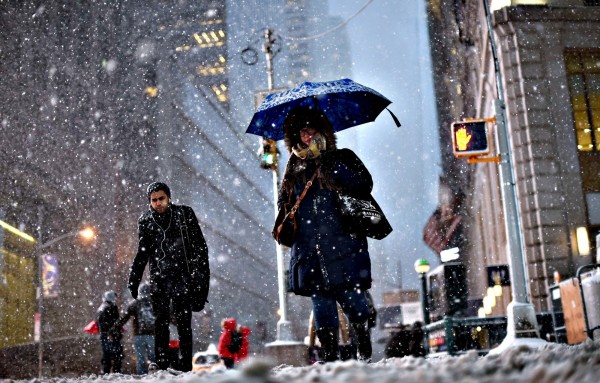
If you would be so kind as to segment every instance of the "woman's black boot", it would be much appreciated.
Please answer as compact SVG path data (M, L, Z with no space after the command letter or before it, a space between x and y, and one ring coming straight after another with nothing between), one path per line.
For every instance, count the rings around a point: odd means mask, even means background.
M317 331L317 335L321 344L322 354L322 358L323 362L328 362L335 361L339 359L339 330L336 328L322 328Z
M372 353L372 348L370 334L370 330L367 326L367 322L360 323L350 323L353 328L355 337L356 337L355 342L357 344L358 356L358 360L368 363L371 361Z

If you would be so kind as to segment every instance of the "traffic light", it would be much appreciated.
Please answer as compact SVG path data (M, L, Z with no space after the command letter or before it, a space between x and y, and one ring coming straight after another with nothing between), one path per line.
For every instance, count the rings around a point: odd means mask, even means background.
M454 157L470 157L486 155L490 152L488 137L487 122L484 120L471 120L473 121L452 122L451 128Z
M261 167L264 169L277 169L277 148L275 140L267 139L263 138L262 142L261 163Z

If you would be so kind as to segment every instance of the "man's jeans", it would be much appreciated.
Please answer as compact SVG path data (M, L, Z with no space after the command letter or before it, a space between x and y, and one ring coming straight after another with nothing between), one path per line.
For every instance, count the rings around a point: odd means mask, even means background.
M155 363L155 341L153 335L135 335L134 338L134 347L136 354L136 371L138 375L147 374L148 370L148 363Z

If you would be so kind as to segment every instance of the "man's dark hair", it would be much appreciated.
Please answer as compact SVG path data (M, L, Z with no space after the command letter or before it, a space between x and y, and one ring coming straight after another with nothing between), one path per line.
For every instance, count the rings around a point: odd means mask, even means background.
M162 190L170 199L171 197L170 189L165 183L161 182L152 182L147 188L147 196L150 201L150 197L151 193L157 192Z

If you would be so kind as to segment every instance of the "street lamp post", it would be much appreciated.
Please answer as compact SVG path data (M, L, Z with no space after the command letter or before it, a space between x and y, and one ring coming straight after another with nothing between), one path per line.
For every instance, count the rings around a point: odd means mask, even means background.
M277 341L292 341L293 339L291 324L287 317L287 290L285 286L285 276L284 253L283 245L276 244L276 252L278 280L279 310L280 318L277 324ZM270 92L274 91L274 73L273 60L275 56L279 51L278 42L279 44L279 38L271 28L264 29L262 50L265 54L267 68L268 90ZM277 217L278 211L278 203L277 205L279 190L279 172L277 158L272 168L274 216Z
M39 291L38 302L39 339L38 352L38 375L40 379L43 377L43 330L44 308L44 279L42 263L41 259L42 255L42 250L67 238L79 236L85 240L89 241L95 237L95 233L93 229L89 227L79 230L66 233L44 243L40 244L36 247L36 257L38 260L38 287Z
M280 310L280 318L277 324L277 341L291 341L293 337L291 329L291 324L287 318L287 291L285 285L285 281L284 250L282 245L276 243L276 252L278 276L278 287ZM273 59L276 52L273 48L275 43L273 32L271 29L266 29L263 36L264 40L263 51L266 57L268 80L268 91L274 91L274 80ZM274 208L274 216L277 217L278 211L279 175L278 165L272 169L273 178Z
M430 271L430 266L429 262L425 259L419 259L414 263L415 270L420 276L422 285L421 298L424 325L428 325L430 323L429 310L427 291L426 273Z
M265 345L267 356L275 360L277 364L300 365L306 354L306 346L301 342L295 341L291 323L287 316L287 290L285 285L286 275L284 261L284 247L276 243L277 276L278 276L279 313L280 317L277 323L276 340ZM274 85L274 73L273 60L276 54L280 51L282 46L281 39L272 29L266 28L262 35L263 42L261 49L265 56L267 67L268 92L271 93L275 90ZM280 185L277 150L271 163L265 162L265 168L272 169L273 187L273 196L274 218L278 213L278 207L277 203ZM255 48L249 47L242 51L242 60L249 65L253 65L259 60ZM277 146L275 141L271 141L261 137L260 143L263 147L263 154L265 154L265 142L272 148Z
M524 343L531 347L542 347L547 343L540 338L534 305L530 301L527 279L527 265L525 257L523 233L518 202L515 173L509 140L510 138L506 121L506 109L501 71L494 36L489 5L487 0L483 0L485 14L496 78L495 84L498 97L495 104L498 146L498 152L503 156L499 168L499 175L501 183L501 194L505 217L505 225L507 240L507 255L511 281L512 300L507 307L507 335L499 346L491 350L489 354L498 354L509 348Z
M430 269L430 264L426 259L422 258L417 260L414 265L415 270L420 276L421 282L422 284L421 289L421 300L424 326L423 327L423 344L426 355L429 351L429 340L428 336L427 325L430 323L429 308L427 290L426 274Z

